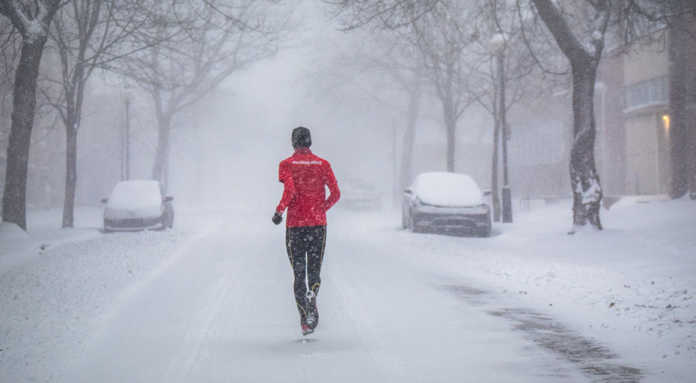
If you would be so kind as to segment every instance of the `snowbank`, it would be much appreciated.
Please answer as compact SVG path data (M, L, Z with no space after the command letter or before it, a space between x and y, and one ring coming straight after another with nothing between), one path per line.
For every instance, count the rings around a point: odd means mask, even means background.
M64 361L82 353L84 344L129 292L144 282L176 255L176 249L192 239L192 234L187 228L165 231L103 234L94 229L70 230L52 229L38 235L43 237L52 236L51 241L29 239L27 248L17 254L0 254L0 260L7 257L20 260L0 274L0 382L40 381L56 381ZM55 214L41 213L43 217L54 219Z
M91 239L99 235L97 230L100 225L102 213L100 208L92 207L78 207L75 211L75 229L61 229L62 209L32 210L27 212L28 232L21 230L17 225L9 223L0 223L0 276L9 270L42 255L48 248L55 248L70 243Z
M9 242L7 241L25 240L29 239L28 234L16 225L17 224L5 222L0 222L0 245Z

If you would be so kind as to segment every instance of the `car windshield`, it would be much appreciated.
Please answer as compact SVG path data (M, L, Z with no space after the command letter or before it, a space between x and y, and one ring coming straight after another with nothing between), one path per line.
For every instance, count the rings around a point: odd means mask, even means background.
M474 206L482 203L482 194L480 189L474 180L467 175L462 174L438 172L420 174L414 185L414 190L416 194L423 202L434 205L445 206Z
M131 209L158 206L161 204L161 195L159 185L156 181L142 180L136 180L132 181L124 181L117 184L114 189L109 200L109 207L113 209Z

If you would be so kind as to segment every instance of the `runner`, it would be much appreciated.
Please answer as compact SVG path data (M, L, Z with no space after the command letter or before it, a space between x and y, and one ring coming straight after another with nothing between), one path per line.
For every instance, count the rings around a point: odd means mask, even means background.
M316 301L321 282L320 275L326 240L326 212L340 199L340 191L329 162L313 154L309 148L312 144L309 128L297 127L292 131L291 140L295 153L290 157L282 161L279 166L279 181L285 185L282 198L272 218L273 224L281 224L283 212L288 209L286 224L286 247L294 275L294 294L300 317L303 336L312 333L317 325L319 319ZM331 194L326 199L326 185Z

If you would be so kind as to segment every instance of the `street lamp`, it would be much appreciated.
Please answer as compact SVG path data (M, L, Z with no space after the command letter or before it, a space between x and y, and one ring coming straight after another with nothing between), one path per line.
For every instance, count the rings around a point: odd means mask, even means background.
M606 93L608 89L607 85L600 81L595 83L595 94L598 92L600 96L599 103L601 110L597 133L598 149L599 153L596 155L599 160L600 179L605 181L609 179L607 172L608 168L607 152L606 148L609 138L606 123L606 107L605 103L606 99ZM606 187L606 183L602 185Z
M512 214L511 191L509 181L508 166L507 143L510 137L508 125L506 119L505 71L504 64L506 39L503 33L498 32L492 36L489 44L491 52L496 55L497 67L498 97L496 101L497 105L498 120L502 129L503 182L502 195L502 219L504 223L510 223L513 221Z
M123 88L123 98L125 109L125 114L122 139L122 149L121 180L130 180L130 164L131 160L130 155L130 106L131 102L130 87L128 83L124 83Z

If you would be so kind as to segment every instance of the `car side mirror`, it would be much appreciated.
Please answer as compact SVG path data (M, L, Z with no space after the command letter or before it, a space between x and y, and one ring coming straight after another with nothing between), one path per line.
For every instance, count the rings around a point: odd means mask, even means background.
M174 199L174 197L172 196L165 196L163 199L164 202L172 202Z
M100 200L102 204L104 204L108 203L108 201L109 199L105 197Z

